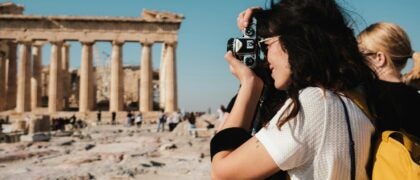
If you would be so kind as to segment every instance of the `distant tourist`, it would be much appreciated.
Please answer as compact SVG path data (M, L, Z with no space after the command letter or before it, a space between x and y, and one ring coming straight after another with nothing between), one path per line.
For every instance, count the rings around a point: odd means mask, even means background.
M136 117L135 122L135 123L139 129L141 127L143 119L142 113L140 112L139 112Z
M165 114L163 109L161 109L159 114L157 122L158 122L157 131L158 132L162 131L163 132L165 128L164 129L166 122L166 118L167 120L166 114Z
M179 110L174 112L173 112L171 116L170 116L168 121L169 131L173 131L178 124L181 120L182 115L181 114Z
M101 120L101 110L99 110L97 114L97 122L100 122Z
M197 137L196 124L196 118L194 113L192 112L188 114L187 118L189 125L188 132L189 130L189 135L194 136L192 137Z
M134 115L130 112L132 111L128 111L127 116L127 125L129 126L133 126L134 124Z
M113 110L112 114L111 118L112 116L111 123L113 125L117 124L116 123L116 112L114 111Z

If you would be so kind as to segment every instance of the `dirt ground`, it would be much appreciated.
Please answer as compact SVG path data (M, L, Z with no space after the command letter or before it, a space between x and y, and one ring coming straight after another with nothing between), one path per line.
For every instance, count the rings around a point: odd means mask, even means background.
M209 142L215 131L212 129L206 130L204 120L214 122L214 117L205 115L197 119L198 137L189 134L187 121L182 122L171 132L156 132L157 124L144 124L139 128L120 124L114 125L107 124L91 125L85 128L74 131L71 135L61 132L51 132L52 138L47 142L34 142L0 143L0 179L108 179L151 179L155 180L164 179L210 179L210 171Z

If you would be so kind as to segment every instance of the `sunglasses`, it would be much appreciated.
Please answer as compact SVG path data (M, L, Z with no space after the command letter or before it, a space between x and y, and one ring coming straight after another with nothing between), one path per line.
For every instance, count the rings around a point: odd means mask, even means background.
M264 54L265 55L267 55L268 51L268 46L269 46L274 43L278 41L280 36L272 36L274 37L262 38L259 42L258 40L258 44L261 50Z

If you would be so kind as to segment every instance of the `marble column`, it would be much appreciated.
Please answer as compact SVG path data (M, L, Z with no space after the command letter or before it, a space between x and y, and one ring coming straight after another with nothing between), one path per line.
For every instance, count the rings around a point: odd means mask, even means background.
M32 56L33 62L32 69L31 88L31 109L33 110L37 108L40 104L41 100L42 82L41 84L42 64L42 44L40 43L34 43L32 47Z
M148 112L153 110L152 101L153 103L152 88L152 44L148 42L143 42L142 45L141 65L140 78L140 86L139 103L139 110L142 112Z
M123 84L123 79L122 58L122 48L123 42L113 41L112 45L111 66L111 75L110 96L110 110L111 112L124 110L123 109L123 95L124 91Z
M31 75L31 64L30 60L31 56L30 52L31 50L31 42L19 42L21 43L20 47L19 56L18 85L17 89L16 110L16 112L20 112L19 113L23 112L30 111L30 89L31 81L30 83Z
M92 110L91 103L93 97L92 96L92 84L93 84L91 76L92 76L93 56L93 42L82 42L82 58L80 73L80 79L79 84L80 82L79 97L79 112L87 112L91 110Z
M6 83L7 105L6 109L13 109L16 107L17 93L17 43L9 41L7 44L8 46L8 50L6 64Z
M30 95L31 101L30 99L31 105L31 111L32 111L36 110L38 102L41 102L36 98L38 98L37 93L38 95L37 91L38 81L37 82L33 76L30 81L31 82L30 85Z
M159 77L159 107L162 109L164 109L165 105L165 82L165 66L166 68L165 63L166 56L167 49L166 51L167 46L164 42L162 45L161 60L160 59Z
M96 81L95 72L95 68L92 62L90 66L89 65L90 70L89 71L89 75L88 77L90 78L89 89L89 97L90 99L88 105L90 110L94 110L94 107L95 109L97 99L96 98ZM91 53L92 55L90 56L92 60L91 60L93 63L93 53Z
M69 102L68 103L71 88L70 83L69 64L69 49L70 45L66 43L64 43L61 48L61 65L62 79L61 77L63 92L62 91L63 101L63 108L66 109L68 108Z
M0 51L0 111L6 110L5 109L6 101L6 97L7 97L5 93L6 93L6 87L5 80L6 72L5 74L6 68L6 62L5 57L6 53L2 51Z
M54 113L60 110L62 110L62 96L61 69L61 47L63 42L61 41L53 41L55 42L51 42L51 54L49 70L49 84L48 89L49 87L48 96L48 112L50 113Z
M166 89L165 96L165 112L172 112L178 110L177 103L177 87L176 66L176 62L175 51L176 43L168 43L167 46L167 51L165 61L165 72L166 70L165 77L165 91Z

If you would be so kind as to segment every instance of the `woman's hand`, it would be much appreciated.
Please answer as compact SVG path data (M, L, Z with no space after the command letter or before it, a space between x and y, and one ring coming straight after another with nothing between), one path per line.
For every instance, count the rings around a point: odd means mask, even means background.
M241 30L245 29L248 25L250 21L252 14L257 11L262 10L262 8L260 7L254 6L256 7L252 7L248 8L244 11L243 11L238 15L237 20L237 24L239 29Z
M253 86L256 85L262 87L263 83L263 81L248 67L239 60L237 59L233 56L231 51L229 51L225 54L225 58L229 64L229 66L230 70L235 77L239 80L241 85L245 85L250 84Z

